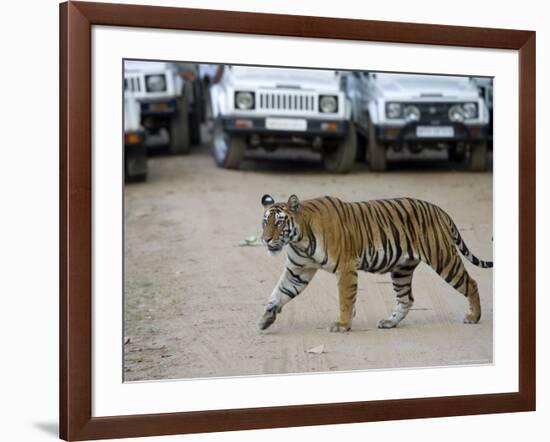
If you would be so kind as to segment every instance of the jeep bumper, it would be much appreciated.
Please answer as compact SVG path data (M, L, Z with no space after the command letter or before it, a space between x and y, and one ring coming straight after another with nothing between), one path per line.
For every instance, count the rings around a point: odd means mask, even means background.
M465 142L482 141L488 139L488 125L482 125L471 126L461 123L450 123L438 125L433 125L415 122L400 126L376 126L376 136L380 141L390 143L423 142Z
M255 135L278 138L299 137L343 138L347 134L349 122L346 120L338 120L292 117L239 117L233 116L222 118L222 126L225 131L232 134L251 135Z

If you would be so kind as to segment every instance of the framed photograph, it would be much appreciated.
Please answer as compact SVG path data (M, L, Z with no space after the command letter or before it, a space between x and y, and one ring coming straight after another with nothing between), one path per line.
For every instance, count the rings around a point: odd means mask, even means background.
M535 32L526 31L130 5L69 2L60 5L60 437L69 441L527 411L535 410Z

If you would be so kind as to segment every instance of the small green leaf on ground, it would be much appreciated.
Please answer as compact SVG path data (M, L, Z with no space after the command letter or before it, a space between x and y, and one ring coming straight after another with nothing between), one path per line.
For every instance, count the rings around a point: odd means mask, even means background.
M239 246L257 246L262 244L257 236L250 236L244 239L239 242Z

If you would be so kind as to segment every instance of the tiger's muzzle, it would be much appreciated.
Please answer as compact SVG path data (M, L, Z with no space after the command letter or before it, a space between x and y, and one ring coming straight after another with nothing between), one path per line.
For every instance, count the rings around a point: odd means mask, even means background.
M282 249L284 245L283 241L278 240L274 241L270 238L268 239L262 239L263 244L267 247L269 255L273 256L274 255L278 254Z

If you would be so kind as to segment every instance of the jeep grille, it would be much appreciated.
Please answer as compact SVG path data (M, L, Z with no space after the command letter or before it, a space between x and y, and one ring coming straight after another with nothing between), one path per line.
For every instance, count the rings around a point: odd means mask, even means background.
M127 92L139 92L142 90L141 85L141 79L139 75L134 76L130 75L126 75L124 79L124 90Z
M422 123L429 123L438 122L444 124L449 122L448 112L450 107L455 103L435 102L421 102L417 103L413 103L419 108L421 114L420 121Z
M259 110L275 111L279 111L287 113L300 112L316 112L316 107L317 95L314 93L309 93L289 91L262 91L258 93L257 104Z

